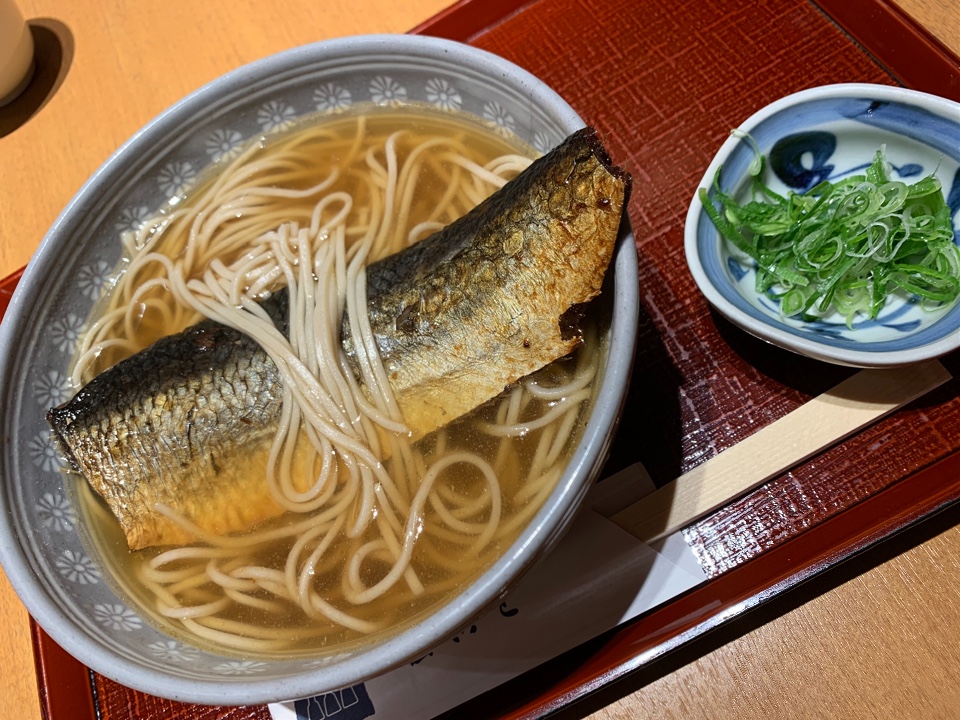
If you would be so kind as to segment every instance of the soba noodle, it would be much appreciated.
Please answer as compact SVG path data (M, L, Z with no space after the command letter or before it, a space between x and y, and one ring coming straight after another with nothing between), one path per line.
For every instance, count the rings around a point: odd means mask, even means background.
M537 511L562 472L596 369L596 343L589 340L573 360L559 362L514 387L493 405L415 444L409 439L373 339L366 312L365 264L397 251L458 218L525 167L530 159L491 131L461 119L420 109L354 113L310 122L284 134L261 139L216 169L210 179L123 239L125 259L115 283L85 337L72 374L78 385L157 339L207 317L252 335L276 363L284 382L281 424L269 450L267 484L285 516L239 536L216 536L159 507L197 539L191 546L111 554L126 587L158 621L195 641L250 654L338 647L377 633L394 632L443 601L494 561ZM283 286L289 294L290 321L284 336L257 303ZM109 512L89 494L86 505L106 546L123 544ZM357 342L361 377L354 377L340 346L339 327L345 311Z

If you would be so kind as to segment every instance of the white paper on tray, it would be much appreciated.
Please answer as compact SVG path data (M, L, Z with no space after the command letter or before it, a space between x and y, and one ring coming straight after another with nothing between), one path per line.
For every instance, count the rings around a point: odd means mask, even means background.
M637 540L605 518L653 490L653 485L643 467L636 464L596 484L565 537L550 554L539 561L508 595L505 602L421 659L349 689L305 700L269 705L273 720L428 720L543 663L668 600L707 579L692 552L680 534L658 541L656 549Z

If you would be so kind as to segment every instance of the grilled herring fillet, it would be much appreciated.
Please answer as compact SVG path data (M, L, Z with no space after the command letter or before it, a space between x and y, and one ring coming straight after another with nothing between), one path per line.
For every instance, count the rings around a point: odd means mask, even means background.
M566 312L598 295L615 243L630 177L613 167L594 130L585 127L462 218L406 250L367 267L367 286L371 327L404 420L417 437L429 433L501 393L506 386L569 353L580 341L577 331L559 322ZM342 343L350 358L354 352L347 319L341 327Z
M278 424L282 397L282 380L276 365L255 341L240 332L207 319L178 334L167 337L96 376L69 401L46 415L70 461L105 501L123 529L130 549L191 542L194 538L154 508L160 502L209 531L224 534L252 526L283 512L271 497L265 480L269 449ZM284 331L288 296L283 291L264 303L275 323Z
M587 128L574 134L461 219L415 245L367 267L367 293L372 328L403 417L415 437L421 437L500 394L506 386L572 351L580 338L566 323L579 306L597 295L611 259L631 179L625 172L612 166L593 129ZM281 513L264 482L268 452L280 412L281 380L274 364L255 342L236 331L207 320L165 339L108 369L47 416L67 456L118 518L131 549L189 542L194 539L154 508L160 502L204 529L218 533L237 532ZM347 317L342 324L342 346L353 363L356 358ZM278 293L269 310L281 324L286 312L285 293Z

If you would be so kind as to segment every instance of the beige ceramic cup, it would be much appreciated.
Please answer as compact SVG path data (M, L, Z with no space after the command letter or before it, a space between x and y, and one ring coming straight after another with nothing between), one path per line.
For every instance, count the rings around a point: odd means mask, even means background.
M34 47L32 35L18 6L11 0L0 0L0 106L6 105L22 92L31 79L34 68Z

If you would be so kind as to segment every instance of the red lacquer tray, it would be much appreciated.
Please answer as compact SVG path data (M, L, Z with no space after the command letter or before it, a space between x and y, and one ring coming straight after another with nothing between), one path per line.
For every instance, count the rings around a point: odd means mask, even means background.
M641 460L657 483L665 482L732 445L845 378L852 371L794 356L751 338L713 313L695 287L683 257L683 222L688 202L712 155L730 129L764 105L790 92L837 81L900 84L960 101L960 61L888 0L717 0L713 2L641 0L465 0L413 30L465 41L508 58L544 79L601 131L614 158L636 178L630 208L640 261L641 326L629 407L614 443L610 471ZM841 575L852 557L896 545L898 536L957 522L960 496L960 381L955 379L922 399L684 530L710 580L679 598L448 714L457 718L531 718L550 714L602 688L631 673L665 673L673 659L708 650L713 631L731 623L762 622L761 608L785 608L806 580ZM54 720L175 719L267 720L266 707L214 708L177 704L130 690L83 668L34 626L37 667L44 714ZM0 310L4 309L18 274L0 286ZM960 351L942 360L955 377L960 376Z

